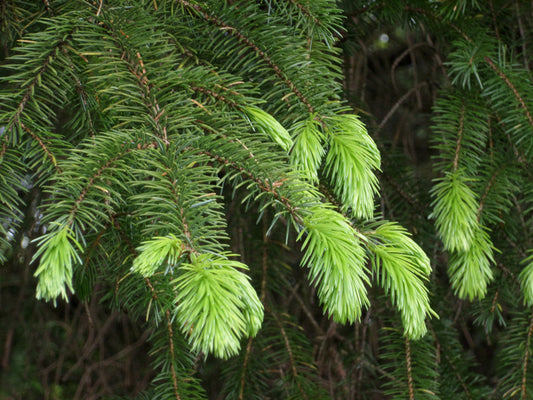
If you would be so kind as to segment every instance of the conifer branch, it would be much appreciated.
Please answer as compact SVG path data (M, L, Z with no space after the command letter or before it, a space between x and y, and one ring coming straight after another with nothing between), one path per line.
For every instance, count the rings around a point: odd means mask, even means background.
M270 56L249 38L236 28L227 24L215 16L210 14L197 4L193 4L185 0L177 0L183 5L194 10L203 16L204 19L235 37L242 43L254 51L275 73L278 77L299 99L307 108L310 114L314 114L314 107L309 101L276 63L272 60Z
M163 144L168 146L170 143L167 136L167 129L166 125L162 125L159 120L165 113L165 109L159 106L156 95L153 92L154 86L149 83L147 71L142 57L140 51L130 50L122 44L118 37L114 27L105 26L110 30L110 35L113 39L114 43L122 54L121 59L126 61L128 65L128 69L133 76L140 90L140 94L144 105L151 120L154 126L154 134L162 140ZM119 30L120 35L127 37L125 33Z
M232 161L225 157L206 150L200 150L198 154L204 154L221 164L237 171L247 178L255 182L261 190L272 195L283 204L296 221L302 221L301 217L297 211L298 207L294 206L290 200L286 197L282 195L275 189L283 185L282 181L273 182L265 181L255 176L251 171L247 170L241 165Z
M128 248L131 254L135 257L138 255L137 251L133 245L130 239L125 233L116 219L117 215L116 214L111 216L111 220L115 228L119 233L122 239ZM149 282L147 278L146 277L147 282Z
M89 179L87 183L80 193L69 213L67 221L67 225L70 227L73 223L79 208L82 202L83 202L87 195L94 185L96 180L103 175L105 171L113 167L116 161L120 159L134 149L130 148L125 150L122 154L119 154L109 160L96 171Z
M457 132L457 139L455 149L455 154L453 162L453 168L454 172L458 170L459 157L461 149L461 145L464 132L464 125L465 109L465 105L462 101L461 106L459 124L459 126Z
M227 104L236 109L241 110L241 107L234 101L225 96L214 91L204 87L194 86L190 86L189 88L195 91L202 93L204 93L215 98L216 99L221 101ZM239 94L236 92L232 91L233 94Z
M309 399L305 391L302 387L299 379L297 379L299 375L298 370L297 372L296 362L294 358L293 351L291 344L286 331L282 323L276 313L268 307L265 307L268 312L272 315L278 326L283 339L286 351L289 358L290 366L292 374L296 381L297 386L301 395L303 399L309 400Z
M249 359L251 352L252 345L253 339L251 336L248 340L248 343L246 347L242 369L242 370L239 387L240 385L238 400L245 400L244 397L244 391L246 380L246 373Z
M414 394L413 373L412 369L411 350L409 337L405 336L405 353L406 365L407 381L409 397L409 400L413 400L415 399Z
M171 368L172 380L174 391L174 395L176 400L181 400L178 389L178 377L175 368L175 355L174 342L172 324L169 310L167 309L165 313L166 318L167 322L167 326L169 341L169 351L171 356L171 360L170 364Z
M87 101L88 97L87 93L81 81L77 78L75 79L76 89L76 90L80 95L83 107L85 111L87 116L89 132L89 136L94 138L95 136L95 130L93 121L91 115L89 111L89 106ZM73 68L74 68L72 64L71 66Z
M178 190L180 189L176 186L176 182L173 182L169 175L167 173L165 176L170 185L172 189L172 194L174 197L174 201L175 205L179 208L179 213L183 229L183 232L182 232L186 239L188 244L182 243L182 249L183 253L192 254L199 254L199 250L192 248L193 239L192 235L189 230L189 226L187 222L184 209L181 205L179 200L180 196Z
M525 113L530 126L533 128L533 118L529 109L525 101L516 87L510 80L508 76L498 67L490 57L486 56L484 59L498 76L503 80L513 93L516 99Z
M428 10L422 8L409 6L405 6L404 8L406 11L418 13L422 15L428 16L446 25L448 25L463 37L466 41L470 42L472 39L459 27L455 24L449 21L444 21L443 17Z
M527 373L528 365L531 353L530 352L531 341L533 334L533 313L530 318L528 331L523 360L522 365L521 393L521 399L527 399Z
M159 121L161 117L165 112L165 110L160 108L155 95L150 92L152 88L148 81L146 69L140 53L137 50L136 55L138 64L128 59L130 66L130 72L137 78L137 82L143 94L143 100L151 118L155 126L155 130L156 136L160 137L164 144L168 146L170 142L167 137L167 131L166 126L162 126ZM148 101L152 98L152 102ZM140 66L140 72L138 71Z
M305 15L313 21L313 22L316 26L320 26L321 24L320 20L314 15L311 12L309 8L303 5L296 0L288 0L292 3Z
M437 356L438 360L437 364L441 365L440 364L440 355L442 354L446 360L453 371L455 376L468 400L474 400L467 385L462 375L455 364L449 356L450 350L441 348L443 347L439 340L435 331L430 322L430 328L433 339L436 344Z
M490 191L496 180L496 178L502 168L502 166L499 167L499 168L492 173L488 183L485 188L485 189L482 194L479 201L479 206L477 211L478 217L477 216L479 222L484 206L485 201Z
M41 84L43 75L48 71L50 65L60 52L63 53L63 46L68 43L65 41L61 41L53 48L52 48L44 58L44 62L28 85L22 100L17 107L14 115L10 122L7 124L6 129L8 132L14 124L18 124L20 120L20 116L24 110L28 101L32 98L35 92L35 88ZM68 35L69 38L74 31L73 29Z
M20 125L23 129L27 133L37 142L39 146L43 151L54 167L57 173L61 173L62 171L60 167L58 166L56 157L53 154L40 137L38 136L27 127L24 123L20 122Z
M175 400L182 400L179 393L178 376L175 367L176 362L175 358L174 335L172 325L172 320L169 309L165 310L166 327L168 335L171 374ZM124 233L115 217L112 217L113 224L119 232L133 256L137 256L139 254L129 239ZM159 297L155 288L148 277L144 277L144 281L150 291L153 300L158 300ZM121 281L117 281L115 289L115 294L118 293L118 288Z

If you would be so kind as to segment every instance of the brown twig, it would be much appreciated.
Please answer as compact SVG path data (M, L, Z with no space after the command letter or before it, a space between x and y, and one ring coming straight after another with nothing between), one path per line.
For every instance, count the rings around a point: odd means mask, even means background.
M414 400L414 388L412 372L412 369L411 350L409 337L405 336L405 350L406 366L407 378L408 382L409 400Z
M532 128L533 126L533 119L530 111L525 101L519 92L517 88L513 84L504 72L496 65L492 59L487 56L484 59L489 65L506 84L510 88L521 107L524 111L528 121Z

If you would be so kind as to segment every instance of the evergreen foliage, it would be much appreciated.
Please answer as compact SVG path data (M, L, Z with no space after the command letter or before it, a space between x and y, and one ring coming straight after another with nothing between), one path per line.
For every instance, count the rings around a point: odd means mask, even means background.
M28 2L7 0L1 6L0 199L0 276L19 281L17 300L1 318L5 348L27 358L22 339L10 345L16 330L31 336L31 316L45 309L42 300L31 310L23 305L28 291L66 313L79 309L72 323L83 328L82 313L86 313L90 336L76 360L62 353L45 370L56 368L52 386L44 377L31 388L20 387L0 392L0 396L78 398L118 395L150 399L357 398L527 398L531 396L533 273L533 94L531 84L531 5L491 0L488 10L477 1L344 1L344 16L335 1L89 0ZM100 346L100 368L126 356L125 349L106 359L106 348L120 348L120 339L103 340L114 324L133 324L124 328L128 353L147 343L150 364L135 371L146 383L113 392L103 373L93 384L100 392L85 389L96 372L80 368ZM402 122L424 110L430 169L409 163L396 146ZM67 330L49 337L40 361L54 359L52 346L76 346ZM380 73L375 57L388 47L397 52L386 73ZM354 51L359 57L353 71L365 71L359 81L346 72ZM392 102L375 107L380 98L398 94ZM10 366L9 351L2 357L2 368ZM9 322L23 311L24 324ZM388 30L387 42L375 37ZM15 382L2 371L2 381Z
M524 2L504 2L493 0L488 2L462 1L440 2L398 1L384 2L344 1L344 7L351 21L354 38L348 36L344 47L357 49L355 54L364 54L363 62L351 57L348 64L358 80L347 75L352 103L371 112L366 121L370 131L379 134L382 158L382 200L380 210L385 218L394 219L410 229L428 255L434 272L430 280L431 305L440 317L429 322L432 341L426 336L422 342L408 341L396 334L399 324L385 312L382 317L382 363L368 359L385 381L387 392L394 398L492 399L509 398L530 399L531 323L530 251L533 244L533 218L531 203L533 126L530 116L533 99L531 95L531 17L531 5ZM410 162L414 165L410 171L397 165ZM417 362L415 357L424 353L423 362ZM410 372L407 362L411 358Z

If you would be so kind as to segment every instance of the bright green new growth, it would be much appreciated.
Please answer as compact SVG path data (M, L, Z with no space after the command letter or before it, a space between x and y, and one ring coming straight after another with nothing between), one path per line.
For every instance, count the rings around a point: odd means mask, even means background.
M474 234L470 247L452 254L450 258L448 270L452 287L457 295L461 298L467 298L471 301L476 298L483 298L486 294L488 285L494 276L490 265L494 263L493 247L488 234L483 227L479 227Z
M149 277L155 274L158 269L162 264L166 264L165 272L172 272L182 255L184 250L182 242L171 233L168 237L156 237L151 240L143 242L141 246L136 249L141 253L134 260L131 269L133 271L139 273L144 277Z
M325 119L326 131L329 141L330 148L326 158L326 171L333 181L334 191L342 201L344 209L350 209L350 213L356 218L372 218L374 210L374 198L378 189L378 180L374 172L380 168L380 155L376 145L357 116L349 114L339 114Z
M406 334L412 338L421 338L426 332L425 319L428 314L436 315L431 309L429 302L428 291L423 282L428 280L431 270L429 259L423 251L411 238L409 234L404 228L393 222L383 222L369 236L369 247L372 253L371 259L373 271L380 286L384 288L386 292L390 292L392 302L400 311Z
M323 145L324 139L324 135L320 130L320 126L315 116L311 115L310 118L297 124L294 129L295 135L294 145L291 151L290 156L291 164L313 183L318 182L318 171L322 161L323 157L326 152Z
M248 270L247 266L239 262L208 254L191 256L191 262L181 264L179 268L178 277L171 282L175 285L176 293L175 301L177 320L184 335L188 337L193 352L201 351L207 354L213 354L218 357L227 358L237 354L240 348L240 340L245 336L254 337L261 326L263 318L263 307L247 276L239 270Z
M74 291L72 286L73 268L74 264L81 263L81 259L76 249L83 251L82 247L74 238L71 231L68 227L63 226L39 238L40 246L38 250L35 254L33 260L37 260L40 255L40 261L39 266L33 275L38 278L36 293L36 299L53 300L55 305L57 297L61 296L64 300L68 300L67 289Z
M442 240L446 249L453 251L467 251L470 247L475 239L475 235L478 229L478 204L474 193L467 184L471 179L467 178L462 171L458 170L447 174L434 187L432 193L435 198L433 202L433 211L432 215L436 220L435 224L437 228L439 236Z
M519 275L518 278L520 282L522 291L524 298L524 303L529 307L533 306L533 250L529 250L531 254L521 263L525 265L522 271Z
M310 279L318 286L318 296L326 311L330 315L337 321L342 323L359 321L363 307L367 307L369 303L365 286L369 284L366 268L366 255L354 229L349 225L347 220L340 214L331 209L322 207L315 207L304 221L305 231L301 232L300 237L306 232L308 233L301 248L306 249L302 264L308 266Z
M293 145L292 139L288 131L272 116L258 107L251 106L243 107L243 108L247 115L250 119L253 127L267 135L283 149L288 153Z

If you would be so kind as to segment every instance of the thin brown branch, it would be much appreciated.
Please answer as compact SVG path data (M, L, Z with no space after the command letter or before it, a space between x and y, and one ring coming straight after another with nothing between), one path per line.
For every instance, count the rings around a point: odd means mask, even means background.
M461 105L459 124L459 126L457 132L457 139L456 143L455 154L453 164L453 170L456 171L458 170L458 166L460 153L462 145L462 142L464 130L465 107L464 101Z
M242 33L237 28L227 24L215 16L210 14L197 4L193 4L185 0L177 0L182 4L187 7L194 10L201 15L207 21L218 27L236 38L240 42L247 46L265 62L269 67L273 69L278 78L291 90L307 108L312 115L314 112L314 108L309 101L296 86L286 75L278 65L272 60L270 56L257 45L249 38Z
M412 38L410 34L407 34L406 37L408 44L408 49L412 68L412 72L414 81L414 85L417 89L415 92L418 108L419 110L422 109L422 99L420 94L420 90L418 88L419 82L417 62L414 50L414 46L412 42Z
M309 9L295 0L288 0L292 3L306 16L312 20L315 25L320 26L321 24L320 20L315 16L313 15Z
M523 360L522 369L521 395L521 399L527 399L527 374L528 364L530 356L530 352L531 340L533 333L533 313L530 318L530 322L528 332Z
M221 164L237 171L257 184L260 189L271 194L288 209L290 213L297 221L301 221L301 216L297 213L298 207L295 207L287 197L283 196L275 190L285 182L281 181L271 182L254 176L252 173L236 163L224 157L209 151L201 150L198 154L204 154Z
M8 142L7 135L5 135L2 141L2 145L0 149L0 160L2 160L7 150L7 146Z
M290 366L292 374L296 381L298 388L303 399L310 400L302 387L299 379L297 379L299 374L298 373L295 361L291 344L287 334L283 325L276 313L269 308L265 307L267 311L269 311L275 320L280 330L281 335L283 338L286 350L289 357Z
M517 88L513 84L504 72L496 65L492 59L487 56L484 59L489 65L507 85L512 91L515 97L524 111L531 127L533 127L533 119L530 111L525 101L519 92Z
M441 352L444 356L444 357L452 369L468 400L473 400L468 387L465 382L462 375L458 370L456 366L448 354L447 350L441 351L441 347L442 347L434 330L430 323L428 323L434 340L436 344L436 348L438 352L437 357L438 360L439 361ZM438 365L440 362L437 362Z
M400 105L404 103L409 97L411 94L416 93L423 87L427 85L427 82L420 82L403 95L391 108L389 111L380 123L377 128L377 131L381 130L388 121L396 111Z
M326 337L326 333L318 323L314 317L311 311L300 295L295 289L287 280L283 274L279 274L278 276L289 290L296 300L301 307L303 312L307 317L309 321L313 326L316 330L317 334L323 337Z
M421 42L411 45L403 51L400 55L396 57L391 67L391 79L394 89L397 89L397 85L395 75L395 71L398 66L402 60L402 59L408 55L410 55L413 59L414 57L414 53L413 55L414 50L418 48L418 47L427 46L432 48L433 50L433 46L430 43L426 42Z
M98 332L96 336L86 341L81 356L77 360L75 364L71 366L67 372L63 375L62 380L67 381L72 373L76 370L82 366L83 362L91 356L92 356L97 346L101 344L105 336L116 321L119 314L115 311L109 315L103 325L99 327Z
M97 11L96 16L99 17L101 13L103 4L103 0L100 0L99 6Z
M131 151L133 149L128 149L123 153L118 155L109 160L106 164L102 165L96 172L95 174L90 177L86 185L74 203L74 205L70 211L67 223L70 227L74 223L74 219L77 212L82 202L83 202L91 188L93 187L96 180L108 169L112 167L114 163L124 155Z
M497 176L501 169L501 167L494 171L480 199L478 208L477 213L477 218L479 222L481 215L481 214L484 207L485 201L490 191L496 180L496 176Z
M499 296L499 289L497 289L493 298L493 300L490 311L491 314L494 313L495 310L498 303L497 301Z
M43 140L29 129L24 123L20 122L21 127L33 138L38 144L46 155L46 156L54 166L57 172L60 173L62 172L61 168L57 165L57 161L55 157L48 147L46 145Z
M387 181L402 198L414 208L419 207L420 203L420 200L404 190L401 185L388 174L382 174L381 176Z
M408 385L409 396L409 400L413 400L415 399L414 394L414 388L412 372L412 366L410 341L408 337L406 335L405 338L405 348L406 366Z
M169 350L171 358L171 364L170 362L172 378L174 390L174 395L177 400L181 400L178 389L178 377L175 368L175 356L174 343L173 332L170 314L169 310L166 310L167 328L169 336Z
M192 86L188 87L194 91L206 94L231 106L237 109L238 109L242 108L234 101L225 96L214 91L204 87Z
M244 390L246 378L246 374L247 368L248 363L251 352L251 350L253 339L251 336L248 340L248 342L245 353L245 357L243 363L241 376L240 383L240 388L239 393L238 400L245 400L244 397Z

